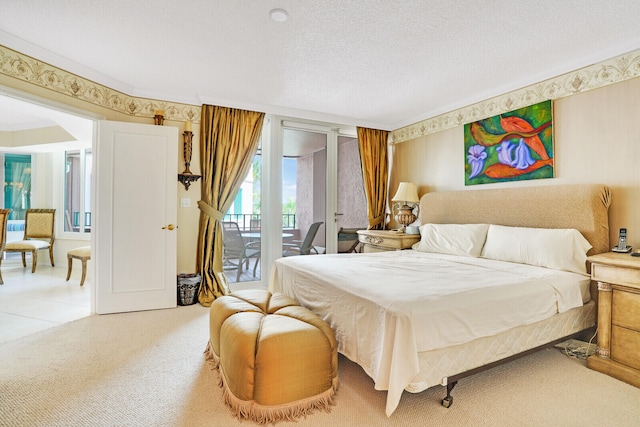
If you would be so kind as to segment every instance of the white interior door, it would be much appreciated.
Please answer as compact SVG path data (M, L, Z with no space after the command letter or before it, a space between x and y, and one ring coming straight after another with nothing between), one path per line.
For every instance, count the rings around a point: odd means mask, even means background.
M107 121L101 121L98 125L98 136L94 155L95 197L94 243L92 255L95 271L95 311L100 314L168 308L177 306L176 290L177 196L176 166L179 140L178 128Z

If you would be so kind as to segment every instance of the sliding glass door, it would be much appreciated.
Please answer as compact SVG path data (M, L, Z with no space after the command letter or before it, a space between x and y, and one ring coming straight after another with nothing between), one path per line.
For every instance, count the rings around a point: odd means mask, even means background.
M324 253L327 245L327 147L329 135L325 132L314 131L289 127L283 127L283 148L282 167L283 184L282 188L283 212L283 231L289 231L284 236L283 256L303 255Z
M336 225L338 232L337 253L351 253L359 251L357 230L366 229L368 225L366 198L364 188L357 136L350 134L338 134L337 182L336 186L337 206Z
M284 256L311 255L355 251L357 244L357 229L366 228L367 218L357 140L354 130L346 133L335 126L289 120L273 116L266 116L259 151L247 176L232 206L223 219L233 231L226 230L225 275L231 290L260 286L267 287L273 261ZM240 236L235 245L241 244L244 252L230 250L232 233ZM239 267L240 255L245 262Z

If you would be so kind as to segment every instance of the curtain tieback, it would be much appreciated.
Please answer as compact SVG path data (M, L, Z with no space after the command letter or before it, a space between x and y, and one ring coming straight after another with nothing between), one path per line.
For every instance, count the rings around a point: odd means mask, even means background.
M224 217L223 213L215 209L204 201L200 200L199 202L198 200L198 207L202 212L218 221L222 221Z
M385 214L383 214L376 217L371 217L371 216L368 218L369 220L370 227L376 226L384 221Z

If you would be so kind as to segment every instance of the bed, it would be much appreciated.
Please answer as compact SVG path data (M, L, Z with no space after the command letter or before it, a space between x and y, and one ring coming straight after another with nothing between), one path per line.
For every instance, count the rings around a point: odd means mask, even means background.
M451 406L451 392L457 381L478 371L568 338L594 332L596 306L590 295L595 295L588 273L586 256L609 251L608 209L611 195L604 185L564 185L552 186L428 193L421 198L421 240L412 250L389 252L292 257L275 261L270 280L270 291L286 293L325 320L336 333L339 352L362 367L373 380L376 390L387 390L386 415L390 416L398 406L403 390L416 393L437 385L448 387L443 406Z

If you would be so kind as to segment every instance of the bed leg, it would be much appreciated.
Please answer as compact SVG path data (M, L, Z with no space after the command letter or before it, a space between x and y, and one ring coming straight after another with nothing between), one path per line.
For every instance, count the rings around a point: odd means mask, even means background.
M453 382L447 384L447 393L446 397L442 399L441 403L445 408L449 408L452 405L453 401L453 397L451 396L451 392L457 383L457 381L453 381Z

